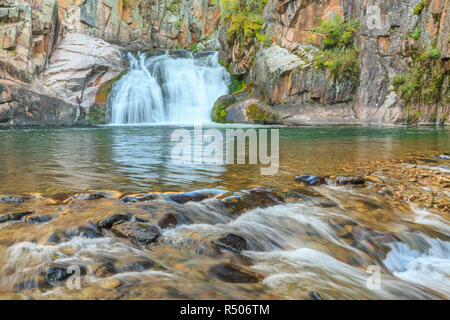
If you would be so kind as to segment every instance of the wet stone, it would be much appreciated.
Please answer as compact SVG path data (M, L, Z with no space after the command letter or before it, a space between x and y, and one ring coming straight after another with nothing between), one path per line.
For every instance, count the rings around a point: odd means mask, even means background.
M338 185L361 185L365 184L365 179L364 179L360 177L352 177L342 176L336 178L335 183Z
M63 201L66 203L73 200L82 200L87 201L96 200L100 199L105 198L105 194L99 192L95 192L93 193L77 194Z
M218 239L214 244L217 248L220 248L230 250L236 252L240 252L248 249L248 245L246 240L242 237L238 235L232 233L228 233L228 234Z
M320 295L320 294L314 291L315 292L310 292L309 297L313 300L324 300Z
M256 283L263 279L262 275L246 270L241 269L238 265L232 264L220 264L213 266L210 270L210 275L224 282L233 283Z
M215 197L217 196L225 193L225 191L217 189L206 189L202 190L199 190L190 192L180 193L162 194L162 197L167 200L181 204L182 204L186 203L190 201L199 202L209 198Z
M233 214L240 214L248 210L259 207L260 208L265 208L283 203L284 203L283 198L272 192L270 190L258 188L255 188L250 190L244 190L240 193L232 195L221 200L222 203L229 212Z
M301 176L297 176L295 179L296 182L301 183L308 186L316 186L324 184L326 184L326 177L322 176L304 175L299 175Z
M26 216L24 220L26 223L30 223L35 224L48 222L54 219L56 217L49 215L40 215L36 216Z
M67 280L69 277L75 273L76 267L80 271L80 275L85 275L87 272L87 268L83 265L73 265L66 263L51 263L44 266L42 272L46 281L49 283Z
M22 203L29 200L33 198L32 196L18 196L20 197L8 196L0 195L0 202L9 203Z
M111 216L102 221L98 224L99 228L103 229L107 229L107 230L111 229L114 225L119 224L123 222L129 221L131 218L130 216L122 214L115 214Z
M158 226L162 229L170 228L174 228L176 226L178 222L177 218L173 214L169 213L168 215L167 213L157 222Z
M82 237L92 239L103 237L103 234L97 230L94 226L89 225L87 226L79 226L73 229L66 231L57 230L51 234L47 240L47 242L52 243L58 243L69 240L75 237Z
M140 194L136 195L131 195L123 197L120 201L123 203L136 203L140 202L149 201L153 200L157 198L157 195L155 194Z
M129 259L125 262L116 262L114 266L117 271L122 272L141 272L147 270L151 268L162 268L162 266L158 263L147 258L143 257L138 257L136 258Z
M130 239L133 243L141 245L147 245L154 242L159 238L160 234L159 228L156 225L136 222L125 222L111 227L111 231L118 236Z
M34 213L34 211L26 211L24 212L17 212L11 213L4 215L0 216L0 223L4 223L10 221L16 221L20 220L24 217L28 215L30 215Z

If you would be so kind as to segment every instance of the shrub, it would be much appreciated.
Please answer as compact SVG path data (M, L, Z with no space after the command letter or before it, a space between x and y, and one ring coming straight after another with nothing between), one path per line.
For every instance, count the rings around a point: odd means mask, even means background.
M230 43L238 41L242 47L248 40L260 42L267 44L269 39L261 33L263 24L262 12L268 0L222 0L222 12L224 21L230 25L227 34L227 39Z
M322 44L321 50L314 56L314 66L323 69L328 68L335 79L347 79L357 83L360 70L358 61L359 51L353 41L355 33L360 30L360 26L358 20L342 20L341 17L337 16L329 21L323 21L318 27L311 30L311 41L316 43L319 39Z
M394 89L402 98L407 105L423 103L430 104L437 103L440 99L444 81L446 74L446 70L444 64L440 58L440 51L436 47L428 50L417 50L412 57L414 62L410 69L405 73L394 76L393 83Z
M413 40L418 40L420 37L422 32L421 29L417 28L414 31L408 34L409 37L415 39Z

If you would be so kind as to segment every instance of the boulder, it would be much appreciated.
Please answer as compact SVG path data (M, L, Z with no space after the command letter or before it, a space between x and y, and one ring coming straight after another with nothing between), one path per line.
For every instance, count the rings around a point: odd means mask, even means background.
M154 242L159 238L160 234L159 228L155 225L151 224L134 222L125 222L120 224L112 226L111 231L118 236L130 239L134 243L140 245L148 245Z
M232 233L228 233L214 242L215 247L222 249L230 250L236 252L240 252L248 249L248 245L246 240L242 237L238 235Z
M211 276L220 280L224 282L233 283L255 283L260 282L263 278L263 276L257 273L247 270L243 269L239 266L235 264L223 263L224 264L219 264L212 267L209 272Z
M301 176L297 176L295 179L296 182L301 183L308 186L316 186L324 184L326 184L326 177L322 176L304 175L299 175Z
M83 265L73 265L66 263L58 263L54 262L56 263L51 263L47 264L43 267L42 272L44 276L46 281L51 284L52 283L66 280L76 272L72 268L78 268L80 275L85 275L87 272L87 268Z

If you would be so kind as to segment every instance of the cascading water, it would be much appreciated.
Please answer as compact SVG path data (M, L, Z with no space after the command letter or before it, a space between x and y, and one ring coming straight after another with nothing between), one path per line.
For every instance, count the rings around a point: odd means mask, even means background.
M111 113L109 123L114 124L132 124L173 122L190 123L197 121L209 121L211 109L218 97L227 94L230 81L230 77L226 70L218 63L218 52L195 53L187 52L178 52L176 57L171 56L168 52L147 58L146 54L141 53L135 56L129 53L130 69L113 87L108 103L108 108Z

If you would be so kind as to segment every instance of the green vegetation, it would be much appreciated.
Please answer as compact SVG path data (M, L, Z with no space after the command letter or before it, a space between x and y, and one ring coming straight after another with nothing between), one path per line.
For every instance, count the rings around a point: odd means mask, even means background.
M348 79L357 82L359 77L359 60L358 62L359 50L355 45L353 39L355 34L360 28L358 20L343 20L337 16L329 21L323 21L318 28L311 29L312 36L310 41L314 43L321 42L321 48L314 58L314 66L321 69L329 69L332 75L337 79Z
M128 71L124 71L109 81L103 84L99 89L97 93L95 101L95 105L89 110L89 124L102 124L105 122L105 118L108 98L113 86L115 82L119 81Z
M241 46L251 43L257 42L267 46L271 44L270 39L265 35L262 32L263 23L262 12L268 0L221 0L222 6L222 12L224 21L229 24L229 27L227 37L228 42L232 43L239 42Z
M422 32L421 29L418 28L414 28L416 29L412 32L408 34L409 37L415 40L418 40L420 37Z
M231 94L236 94L241 92L247 88L246 84L242 77L237 76L232 74L232 72L229 66L223 61L219 59L219 63L226 68L231 78L231 84L229 89L230 89Z
M211 113L211 117L212 121L220 123L226 123L227 121L227 111L226 109L233 104L237 102L237 98L231 95L227 95L219 98L215 103Z
M430 0L424 0L420 2L419 2L416 6L413 11L415 15L420 15L423 9L428 7L430 3Z
M278 119L275 114L256 104L255 104L248 106L246 113L249 119L256 123L261 124L273 124L277 123Z
M414 51L412 57L413 61L413 65L406 73L395 75L393 81L394 88L397 93L401 95L402 99L406 102L407 105L418 104L430 104L437 103L440 99L445 77L449 75L443 62L440 58L440 51L436 48L432 48L427 50L422 49Z

